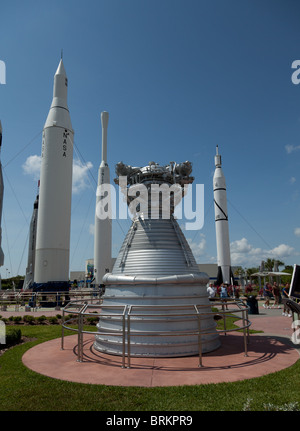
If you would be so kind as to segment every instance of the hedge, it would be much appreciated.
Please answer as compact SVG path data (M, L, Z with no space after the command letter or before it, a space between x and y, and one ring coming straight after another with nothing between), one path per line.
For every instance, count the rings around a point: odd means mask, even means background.
M0 344L0 350L14 345L20 342L21 340L22 334L20 329L18 328L17 328L6 326L6 340L5 338L6 343L4 344Z

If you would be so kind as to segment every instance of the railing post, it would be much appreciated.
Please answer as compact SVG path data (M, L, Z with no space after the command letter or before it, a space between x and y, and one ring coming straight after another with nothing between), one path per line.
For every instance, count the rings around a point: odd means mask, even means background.
M224 334L225 336L227 335L226 328L227 330L226 325L226 317L225 306L226 305L222 304L223 316L224 327L223 325L224 329Z
M61 350L64 350L64 329L65 315L65 311L63 308L62 324L62 333L61 346Z
M20 296L18 292L16 295L15 293L15 311L19 311L19 296Z
M125 368L125 364L126 346L126 339L125 341L126 335L126 328L125 323L126 315L127 305L126 305L123 311L122 320L122 368Z
M82 332L82 315L80 310L78 317L78 357L77 361L80 362L82 362L82 336L81 338Z
M247 327L247 340L249 344L250 341L250 333L249 324ZM249 320L248 309L248 305L246 309L246 317L248 323Z
M201 320L200 315L197 309L198 319L198 339L199 357L199 367L203 367L202 358L202 348L201 331Z
M38 292L34 292L33 295L33 299L34 297L33 302L33 311L36 311L37 309L37 298Z
M243 317L243 326L244 342L244 348L245 352L244 356L246 357L248 356L247 349L247 338L246 327L245 316L245 312L243 309L242 313Z
M130 315L131 307L127 316L127 353L128 357L127 364L127 368L130 368L130 353L131 355L130 348L130 330Z

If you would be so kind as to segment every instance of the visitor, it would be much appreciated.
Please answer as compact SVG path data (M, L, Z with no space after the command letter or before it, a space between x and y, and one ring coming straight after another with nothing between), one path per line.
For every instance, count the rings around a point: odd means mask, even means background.
M286 302L289 297L289 291L290 287L289 283L285 283L287 284L283 287L282 292L283 302L283 306L284 306L282 315L285 316L292 317L292 315L290 309L287 307Z
M228 297L228 292L226 287L223 283L221 286L220 293L220 297L223 298Z
M216 290L213 285L214 284L210 283L207 289L209 299L210 298L214 298L216 295Z
M237 300L238 299L240 298L240 288L237 286L233 286L234 292L234 296Z
M279 304L280 296L280 289L276 282L275 281L272 287L272 291L274 298L274 303L271 308L275 308L277 305L277 308L281 308Z
M225 284L221 284L220 292L220 296L221 300L226 303L226 309L228 309L228 305L227 305L226 301L224 301L224 298L228 298L228 294L227 287L226 288Z
M263 294L265 301L263 305L264 308L270 308L270 300L272 293L272 288L270 284L271 283L266 283L264 286L263 290Z

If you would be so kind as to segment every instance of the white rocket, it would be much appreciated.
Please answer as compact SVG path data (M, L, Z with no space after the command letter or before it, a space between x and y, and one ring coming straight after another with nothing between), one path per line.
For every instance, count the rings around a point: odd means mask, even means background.
M44 283L63 282L69 282L69 260L70 238L71 210L72 186L73 144L74 133L72 128L67 101L68 82L62 58L54 76L53 98L49 113L43 130L42 147L42 158L40 180L40 187L35 262L34 283Z
M4 254L2 248L2 230L1 225L2 215L3 203L4 185L2 171L2 164L0 159L0 266L3 266L4 262ZM2 142L2 125L0 120L0 150L1 152ZM1 284L0 287L1 289Z
M33 206L33 211L30 225L29 234L28 256L26 272L24 281L23 286L23 290L30 289L34 279L35 256L36 240L37 224L38 214L39 194L37 194L36 199Z
M213 179L214 201L215 217L216 237L217 253L218 265L217 286L223 283L227 284L231 284L233 279L231 268L230 247L229 236L228 217L227 206L226 183L224 175L221 166L221 155L219 155L217 145L215 160L215 171Z
M106 203L110 198L110 196L104 193L104 189L110 182L110 176L109 167L107 163L107 132L109 115L108 112L101 112L102 134L102 160L98 172L98 180L96 198L95 225L94 232L94 274L96 287L102 284L102 279L105 273L112 271L112 258L111 256L112 248L111 244L112 240L112 220L108 217L104 219L99 219L99 207L101 199L106 195Z

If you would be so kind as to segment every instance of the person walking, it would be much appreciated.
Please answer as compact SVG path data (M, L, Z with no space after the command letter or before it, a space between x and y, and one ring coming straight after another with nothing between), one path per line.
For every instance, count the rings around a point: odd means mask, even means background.
M272 293L274 297L274 303L272 307L270 308L274 308L276 307L280 309L281 308L279 304L280 296L280 289L276 282L275 281L272 287Z
M225 284L222 284L221 287L220 291L220 295L221 301L225 303L226 305L226 309L228 309L228 306L226 300L224 300L224 298L228 298L228 292L227 288Z
M213 285L214 284L210 283L207 289L209 299L210 298L214 298L216 295L216 290Z
M263 294L265 301L263 305L264 308L270 308L270 299L272 292L272 288L270 284L271 283L266 283L263 289Z
M286 301L289 297L289 291L290 287L289 283L286 283L282 290L283 306L283 311L282 315L285 316L292 317L292 315L289 308L286 305Z

